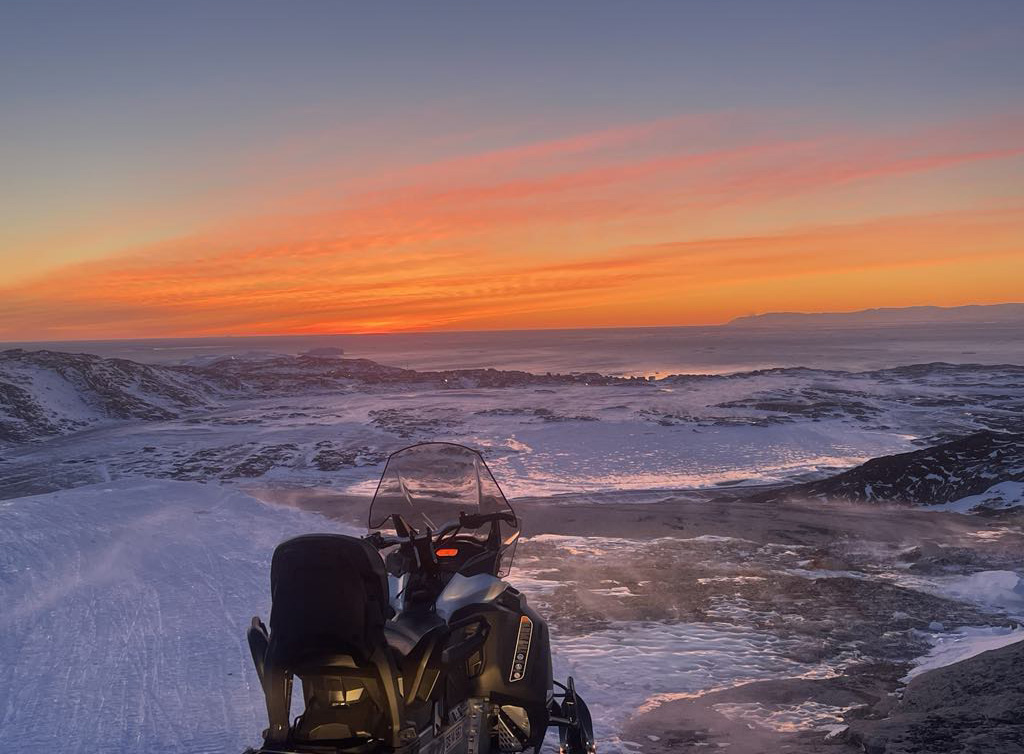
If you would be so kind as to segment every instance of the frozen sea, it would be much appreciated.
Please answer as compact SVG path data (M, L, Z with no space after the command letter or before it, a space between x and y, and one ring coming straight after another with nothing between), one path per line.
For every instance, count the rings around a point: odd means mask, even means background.
M931 362L997 364L1024 364L1024 329L1017 324L930 324L861 328L853 327L777 328L769 327L711 326L355 335L271 336L30 343L0 343L0 347L49 348L161 364L185 363L212 356L267 352L293 355L317 348L341 348L349 356L417 370L471 368L517 369L537 373L597 372L614 375L718 374L790 366L857 371Z

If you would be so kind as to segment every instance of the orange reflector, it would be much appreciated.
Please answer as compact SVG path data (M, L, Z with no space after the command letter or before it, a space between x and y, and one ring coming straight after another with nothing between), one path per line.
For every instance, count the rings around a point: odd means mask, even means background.
M436 550L436 555L439 557L452 557L458 555L458 549L454 548L443 548Z

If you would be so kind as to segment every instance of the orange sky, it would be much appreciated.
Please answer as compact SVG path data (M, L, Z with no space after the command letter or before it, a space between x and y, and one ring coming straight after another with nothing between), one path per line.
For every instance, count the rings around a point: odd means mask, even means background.
M346 160L283 169L274 150L252 156L249 168L261 178L243 192L203 198L224 210L186 232L174 231L176 207L129 212L101 227L85 225L22 242L0 293L0 339L9 340L604 326L718 323L739 315L774 310L846 310L879 306L991 303L1024 299L1024 191L1024 117L1015 114L914 124L896 129L834 128L771 112L714 112L653 119L431 160L397 162L383 150L375 168L373 155L362 157L358 172ZM125 244L126 233L157 240Z
M1024 4L1010 0L873 2L620 0L352 3L328 0L131 3L100 1L75 4L17 3L4 10L0 67L0 341L193 336L709 324L764 311L851 310L884 306L981 304L1024 300Z

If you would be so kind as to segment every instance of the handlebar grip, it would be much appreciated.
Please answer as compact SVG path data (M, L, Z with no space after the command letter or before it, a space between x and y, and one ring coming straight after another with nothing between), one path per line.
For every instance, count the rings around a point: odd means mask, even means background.
M365 538L377 549L384 549L396 544L400 544L400 540L385 537L379 532L374 532Z

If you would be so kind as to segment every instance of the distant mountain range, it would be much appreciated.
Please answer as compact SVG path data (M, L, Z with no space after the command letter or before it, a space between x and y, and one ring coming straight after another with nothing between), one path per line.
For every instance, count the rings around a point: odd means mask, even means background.
M726 327L765 327L788 326L821 327L845 327L932 324L1024 324L1024 303L1007 303L990 305L972 305L953 307L921 306L897 308L877 308L851 312L824 312L818 313L776 312L738 317L727 323Z

